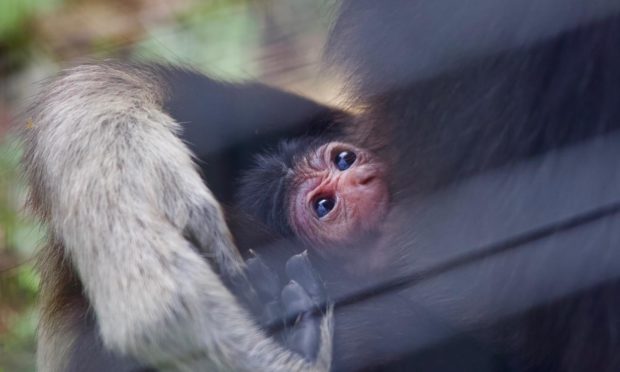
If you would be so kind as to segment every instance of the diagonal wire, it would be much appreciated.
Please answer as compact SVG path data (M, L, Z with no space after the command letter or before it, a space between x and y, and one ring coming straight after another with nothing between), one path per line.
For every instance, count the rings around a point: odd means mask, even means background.
M565 219L524 233L503 241L485 246L475 250L473 253L467 254L423 270L401 276L397 278L379 282L377 285L354 292L335 301L334 308L341 308L362 302L378 295L394 292L410 287L439 276L445 273L476 262L520 247L524 245L564 231L572 229L581 225L592 223L607 217L620 213L620 200ZM293 314L268 325L269 331L278 332L293 325L303 312ZM317 315L325 311L331 302L325 300L318 308L309 313Z

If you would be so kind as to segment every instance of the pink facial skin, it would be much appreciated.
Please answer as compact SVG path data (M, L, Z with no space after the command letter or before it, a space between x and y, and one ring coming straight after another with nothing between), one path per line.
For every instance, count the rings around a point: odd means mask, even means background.
M356 242L378 229L388 211L389 193L386 177L387 168L373 154L347 143L332 142L320 147L306 158L296 169L297 179L293 188L289 213L291 225L297 235L317 248L320 253L342 255L330 250L331 246L340 246ZM345 151L355 153L355 159L346 170L339 169L337 156ZM317 200L327 198L333 201L331 210L322 216L317 213Z

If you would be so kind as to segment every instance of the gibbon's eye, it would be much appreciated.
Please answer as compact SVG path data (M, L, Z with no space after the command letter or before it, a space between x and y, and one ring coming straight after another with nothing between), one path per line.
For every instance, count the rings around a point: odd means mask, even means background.
M328 214L334 207L335 205L335 199L332 197L320 197L315 201L313 206L316 213L319 218L321 218Z
M356 154L354 152L348 151L342 151L335 157L334 161L336 165L339 170L343 171L351 167L351 165L355 162L356 158Z

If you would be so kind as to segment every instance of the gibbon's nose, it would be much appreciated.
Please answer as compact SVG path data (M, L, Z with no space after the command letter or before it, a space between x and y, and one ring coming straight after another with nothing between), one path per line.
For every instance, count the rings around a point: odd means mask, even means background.
M352 169L348 172L343 175L345 179L343 180L344 186L350 189L358 189L367 187L372 185L374 181L378 179L379 175L377 171L371 168L361 167L356 169Z

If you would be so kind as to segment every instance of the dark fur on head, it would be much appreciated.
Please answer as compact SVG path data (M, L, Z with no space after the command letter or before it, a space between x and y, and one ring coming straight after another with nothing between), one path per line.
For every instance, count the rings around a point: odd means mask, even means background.
M237 198L241 210L258 219L273 229L284 237L291 237L293 234L288 217L287 207L291 196L291 190L297 176L296 167L309 153L330 140L325 138L308 136L290 140L281 141L275 150L256 156L254 166L243 175Z

